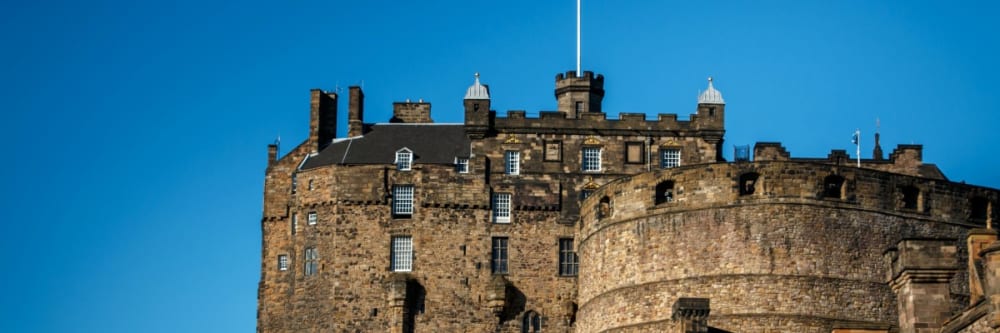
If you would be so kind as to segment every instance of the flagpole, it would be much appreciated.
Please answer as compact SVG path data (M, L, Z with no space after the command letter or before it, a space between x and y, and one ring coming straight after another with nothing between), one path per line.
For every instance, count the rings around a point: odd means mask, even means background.
M577 21L576 40L576 62L577 66L576 71L577 77L581 77L581 8L581 0L577 0L577 8L576 17Z
M856 139L856 149L857 167L860 168L861 164L861 158L860 153L861 149L860 145L861 139L861 134L859 129L856 129L855 135Z

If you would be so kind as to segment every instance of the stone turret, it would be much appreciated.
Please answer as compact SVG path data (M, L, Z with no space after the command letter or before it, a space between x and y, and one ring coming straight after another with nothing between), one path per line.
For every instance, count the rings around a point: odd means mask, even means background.
M490 126L491 113L490 111L491 103L488 85L480 84L479 77L479 73L475 73L475 82L468 88L463 101L464 106L466 130L469 136L473 138L482 138L488 130Z
M556 83L555 95L558 105L558 111L565 113L568 118L580 118L582 113L594 112L598 113L602 113L602 100L604 96L604 76L599 74L597 75L590 71L584 71L580 77L576 71L568 71L564 74L557 74L555 81Z

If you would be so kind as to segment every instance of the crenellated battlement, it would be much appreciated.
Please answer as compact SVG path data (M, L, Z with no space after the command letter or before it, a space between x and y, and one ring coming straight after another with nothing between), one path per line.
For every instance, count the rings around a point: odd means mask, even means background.
M656 120L648 120L645 113L618 113L618 119L608 119L607 113L581 113L578 118L569 118L565 113L558 111L540 111L537 117L529 117L525 110L508 110L505 117L496 117L492 123L495 131L500 132L518 132L522 130L529 130L533 132L564 132L585 131L589 133L596 131L609 134L616 132L623 134L635 134L639 132L646 134L659 133L663 134L681 132L705 131L710 132L724 132L724 127L713 121L703 121L708 115L690 114L689 120L678 120L678 114L658 114Z
M899 144L890 155L888 159L860 159L861 168L873 169L907 175L935 179L948 180L934 164L924 164L922 160L922 145L906 144ZM857 156L851 157L846 150L838 149L831 150L826 158L802 157L792 157L785 147L778 142L757 142L754 147L754 161L792 161L811 162L847 166L857 166Z
M620 179L603 186L581 204L581 217L584 235L600 230L605 225L669 211L697 210L736 205L820 205L892 215L970 227L982 227L999 214L996 207L974 204L978 197L992 203L1000 198L1000 190L868 168L857 168L852 165L837 165L821 160L794 159L786 160L755 161L748 163L725 163L694 165L654 171ZM665 182L669 182L669 189L659 187Z

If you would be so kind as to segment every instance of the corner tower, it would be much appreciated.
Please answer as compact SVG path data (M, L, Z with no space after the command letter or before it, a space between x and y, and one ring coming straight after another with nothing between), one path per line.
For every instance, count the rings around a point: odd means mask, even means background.
M479 72L475 73L475 82L468 88L464 98L465 124L467 134L473 138L482 138L489 129L490 125L490 97L489 90L487 85L482 85L479 80Z
M713 87L713 77L708 77L708 88L699 94L696 115L692 118L692 122L695 127L703 133L702 136L708 143L715 146L717 155L716 159L723 162L722 151L723 136L725 131L724 121L725 109L725 103L721 93Z
M568 118L579 118L581 113L588 112L603 112L601 107L604 94L603 84L604 80L603 75L596 75L590 71L584 71L582 76L578 76L576 71L567 71L565 74L561 73L556 75L555 84L556 84L555 95L558 105L558 111L565 113Z

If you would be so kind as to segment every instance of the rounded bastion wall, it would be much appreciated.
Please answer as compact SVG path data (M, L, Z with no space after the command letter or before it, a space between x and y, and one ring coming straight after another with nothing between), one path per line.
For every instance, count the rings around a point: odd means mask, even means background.
M965 231L984 222L970 216L969 199L981 197L996 202L996 190L871 170L802 162L762 162L699 165L649 172L607 184L583 202L578 233L579 270L577 332L628 332L657 331L678 325L671 318L671 307L679 297L710 298L711 305L710 326L734 332L760 332L768 330L828 333L835 323L889 325L897 321L895 296L888 285L883 253L904 238L953 238L963 254ZM900 191L916 188L919 193L902 195Z

